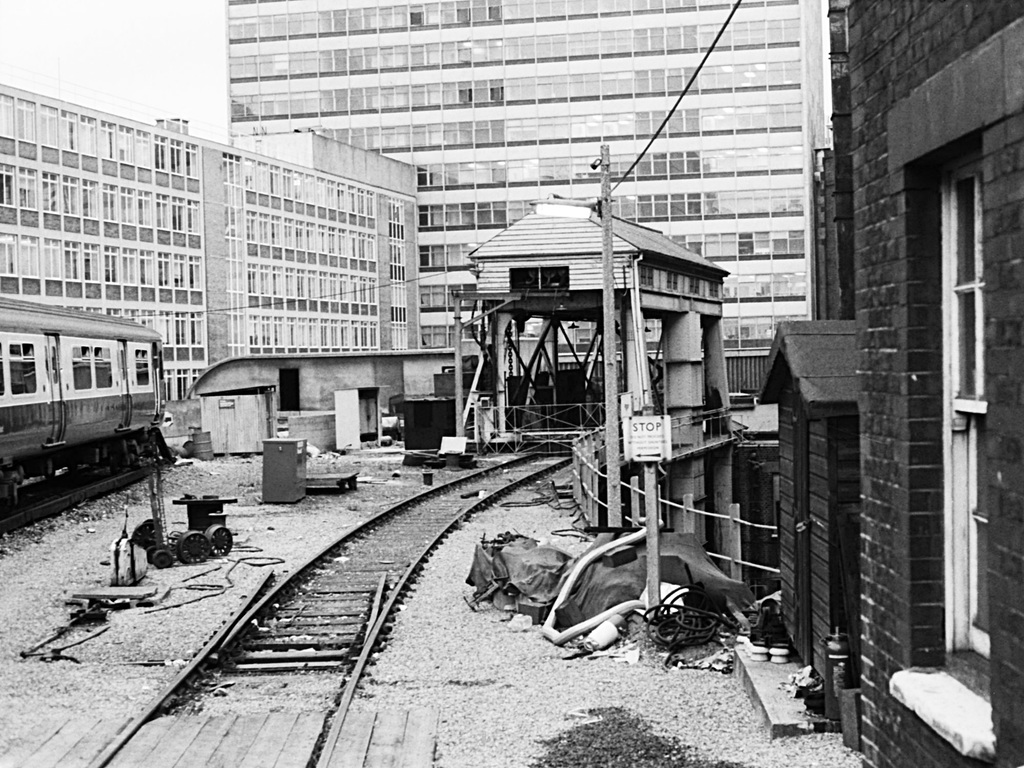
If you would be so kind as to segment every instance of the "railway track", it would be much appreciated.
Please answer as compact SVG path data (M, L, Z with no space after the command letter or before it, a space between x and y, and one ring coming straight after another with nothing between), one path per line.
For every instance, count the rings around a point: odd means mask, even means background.
M385 510L344 533L271 588L268 583L220 629L181 672L89 766L95 768L126 766L124 751L132 752L131 739L160 714L187 714L202 711L205 692L226 688L247 679L330 674L343 683L314 752L331 754L349 707L373 653L383 646L398 608L431 552L469 515L491 506L516 489L526 488L568 463L566 458L529 455L469 473L446 485L430 488ZM155 750L145 763L157 766L159 753Z
M128 486L144 479L151 470L147 467L126 469L115 472L104 471L75 474L69 473L58 476L48 481L39 481L23 487L19 494L19 503L15 505L0 505L0 535L25 527L43 519L57 515L83 502Z

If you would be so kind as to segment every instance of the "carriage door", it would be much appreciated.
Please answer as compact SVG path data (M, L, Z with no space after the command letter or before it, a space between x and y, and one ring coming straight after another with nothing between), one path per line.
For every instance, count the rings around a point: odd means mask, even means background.
M60 340L56 334L46 334L45 364L50 392L50 424L51 430L46 444L52 446L63 444L66 430L66 407L63 395L63 391Z
M118 431L128 430L131 428L133 416L133 401L130 384L130 377L132 373L130 366L132 362L129 357L128 344L126 340L118 340L118 355L121 384L120 388L121 406L121 416Z

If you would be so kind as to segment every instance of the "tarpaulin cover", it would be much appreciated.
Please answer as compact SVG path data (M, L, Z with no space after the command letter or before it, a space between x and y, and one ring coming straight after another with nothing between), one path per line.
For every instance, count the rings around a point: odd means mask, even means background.
M471 570L466 582L474 587L475 593L479 595L486 591L494 582L505 588L509 584L525 597L542 604L553 602L557 594L559 584L572 559L570 555L550 545L539 545L537 541L527 537L519 537L501 547L476 545Z
M635 547L638 559L613 567L606 565L603 557L592 563L577 580L567 600L556 609L557 627L569 627L624 602L638 599L646 587L646 552L644 543L640 542ZM722 612L730 608L745 609L754 603L754 595L743 582L729 578L715 565L694 535L674 532L662 534L660 538L661 566L661 581L681 586L700 582ZM605 534L596 538L591 550L612 540L612 534Z

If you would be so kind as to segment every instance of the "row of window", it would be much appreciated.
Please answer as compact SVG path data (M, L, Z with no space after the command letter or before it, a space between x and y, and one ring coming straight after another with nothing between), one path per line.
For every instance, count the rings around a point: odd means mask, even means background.
M387 198L388 226L388 245L389 285L391 296L390 318L391 322L391 348L396 349L408 349L408 297L406 257L407 253L406 239L405 206L401 200Z
M454 339L453 330L452 326L442 325L421 325L421 348L443 348L452 347Z
M358 218L358 226L375 228L376 208L376 195L374 191L334 180L247 158L224 154L223 160L226 184L230 186L242 185L246 190L297 202L304 202L351 214Z
M456 243L452 244L422 244L418 245L419 255L419 263L421 268L440 268L461 267L468 263L468 253L475 248L477 244Z
M636 29L600 30L520 37L497 36L492 38L434 43L325 49L232 57L230 64L230 78L245 79L308 75L333 75L362 72L451 65L517 63L572 57L596 57L623 54L667 54L707 49L720 29L719 25L689 25L680 27L660 26ZM776 20L761 20L732 23L716 46L718 52L736 47L743 48L798 44L800 29L798 19Z
M6 345L6 355L4 355L4 346L0 344L0 397L7 393L6 381L10 381L10 393L15 396L35 394L39 385L37 370L45 372L46 368L36 357L44 352L34 344L27 342L11 342ZM114 385L113 364L113 349L107 346L75 345L71 349L71 384L76 392L91 390L113 389ZM133 353L134 384L137 388L150 385L151 375L149 350L136 348ZM5 379L5 372L9 374Z
M347 257L367 271L375 271L376 258L376 237L368 233L343 229L332 225L320 224L246 209L245 235L247 242Z
M252 313L249 318L249 344L251 349L288 348L312 352L323 352L357 350L373 350L378 348L378 325L376 320L359 320L303 316L289 317Z
M372 86L343 89L318 89L301 91L286 83L278 93L267 88L261 94L235 94L232 98L232 119L324 113L340 114L387 109L410 109L421 107L521 104L576 99L599 99L675 95L683 89L690 73L686 67L654 70L546 75L517 78ZM754 64L748 68L725 65L706 67L697 80L697 91L728 91L776 87L796 87L800 81L800 62L795 60Z
M508 201L492 201L423 205L418 206L419 226L421 230L426 229L498 227L504 227L518 220L531 211L531 207L528 201L510 200Z
M306 299L342 302L352 304L352 314L359 314L357 305L364 305L363 312L373 309L377 302L377 290L378 282L376 277L351 275L333 271L250 263L247 267L247 281L248 291L251 296L285 300Z
M107 246L92 243L0 233L0 275L17 277L104 283L111 285L203 290L203 272L201 255L174 253Z
M796 188L683 193L667 195L641 195L618 198L618 215L624 218L637 221L652 221L679 220L713 216L726 217L740 216L799 215L803 213L804 199L804 189Z
M716 299L721 296L721 285L718 281L702 279L694 276L685 276L675 272L647 266L641 265L639 271L639 282L641 287L676 294L685 294L695 296L705 296Z
M715 216L721 217L782 215L790 216L803 214L803 188L793 188L681 193L677 194L625 196L616 199L618 217L636 221L660 221L683 220ZM418 209L420 229L504 227L529 214L529 202L512 200L420 205Z
M434 164L417 168L419 188L442 188L462 186L482 186L551 181L599 181L601 171L592 169L588 158L539 158ZM697 178L704 176L768 173L772 171L800 171L802 164L802 148L796 147L766 147L756 150L714 150L649 154L642 158L632 175L637 179ZM630 167L627 161L614 161L611 170L613 178L619 178Z
M200 202L196 200L98 182L90 179L47 172L38 173L36 169L0 164L0 205L94 219L102 219L109 222L158 228L196 235L201 234Z
M806 315L774 317L770 316L754 317L744 317L722 318L722 326L725 349L746 348L766 348L771 347L778 325L784 322L806 320Z
M167 367L166 373L164 398L168 400L181 400L186 399L189 389L203 371L203 368L185 368Z
M738 259L779 257L784 258L802 258L805 254L805 242L803 229L783 231L736 232L698 236L691 235L681 238L681 244L711 260L719 262Z
M806 272L792 272L788 273L756 274L750 275L731 275L724 280L723 295L726 299L740 299L802 298L806 297L807 287Z
M463 291L473 286L456 284L454 285L432 285L420 286L419 293L419 305L421 309L440 308L446 308L450 309L454 306L453 291Z
M330 11L268 15L232 19L229 23L229 39L233 41L272 38L334 35L472 24L602 15L620 15L696 9L702 6L719 8L722 0L601 0L446 0L442 2L404 4L380 7L374 6ZM753 2L748 1L748 5L764 5L764 0ZM244 0L230 0L230 6Z
M805 242L803 229L782 231L735 232L698 236L690 235L676 237L680 244L699 254L718 262L748 258L757 259L774 258L803 258L805 254ZM461 267L468 263L467 254L476 247L476 243L452 243L448 244L419 244L420 268L444 268Z
M199 150L196 144L131 127L113 123L0 93L0 135L42 145L179 175L195 179L199 179Z
M201 312L178 312L164 313L147 310L125 312L125 316L160 333L165 345L171 347L189 347L206 349L206 328L205 315Z
M574 139L647 138L654 134L664 119L664 113L627 111L623 112L599 112L584 114L433 123L371 126L326 130L325 134L338 141L371 150L381 149L406 151L430 147L481 146ZM783 130L800 128L801 122L801 106L798 97L794 101L761 105L680 110L673 114L664 130L666 136L698 135L702 132L727 132L741 130Z

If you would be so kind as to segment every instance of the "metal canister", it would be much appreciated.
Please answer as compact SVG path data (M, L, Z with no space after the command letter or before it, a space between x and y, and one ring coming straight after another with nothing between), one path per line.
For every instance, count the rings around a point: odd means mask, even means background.
M847 636L837 631L826 639L825 707L825 716L830 719L838 720L840 716L840 692L849 686L849 657L850 651Z

